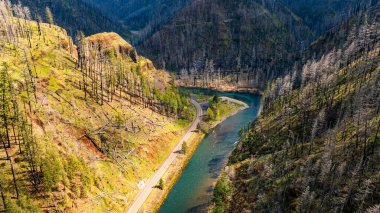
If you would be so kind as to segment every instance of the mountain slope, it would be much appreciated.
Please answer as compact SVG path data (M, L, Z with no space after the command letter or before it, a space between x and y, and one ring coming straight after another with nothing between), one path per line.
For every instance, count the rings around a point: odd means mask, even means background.
M284 3L287 4L292 11L303 19L304 21L313 31L318 36L347 19L360 10L362 10L376 4L379 0L305 0L283 0Z
M79 31L83 31L86 35L90 35L101 32L108 31L116 32L121 35L125 39L131 39L131 35L127 27L120 22L113 19L105 15L99 10L89 4L86 3L82 0L56 0L52 1L38 0L11 0L12 3L16 4L21 2L23 6L27 6L30 10L34 20L41 18L43 22L47 22L46 13L46 7L49 7L54 17L54 22L66 29L71 36L76 36Z
M78 47L75 46L65 30L56 26L13 17L4 1L0 1L0 116L0 211L16 212L65 211L103 212L107 211L122 212L138 192L138 183L151 175L172 148L189 122L187 119L192 118L188 98L174 87L170 76L162 70L156 70L149 60L138 55L132 46L115 33L103 33L87 37L79 36Z
M169 23L163 27L143 44L138 46L142 53L148 56L160 67L179 73L186 84L193 84L194 78L200 80L200 84L206 86L215 86L221 84L220 79L224 79L226 84L241 87L250 87L263 88L266 81L282 74L280 71L296 58L297 52L307 41L311 33L299 18L278 1L250 1L246 0L230 1L222 0L210 1L200 0L193 2L188 6L176 13Z
M150 36L154 32L156 31L164 24L179 10L186 6L192 0L178 0L174 1L168 0L112 0L107 1L99 0L84 0L94 6L98 8L106 14L120 21L130 28L130 30L137 34L135 40L136 42L141 41Z
M380 24L380 7L376 6L367 12L359 14L330 32L315 42L304 54L301 66L295 66L293 74L277 80L267 92L264 98L264 111L256 122L241 131L239 144L230 156L229 165L216 186L214 193L215 212L228 212L343 212L377 212L379 208L380 177L379 170L380 148L379 144L380 134L380 49L379 30Z

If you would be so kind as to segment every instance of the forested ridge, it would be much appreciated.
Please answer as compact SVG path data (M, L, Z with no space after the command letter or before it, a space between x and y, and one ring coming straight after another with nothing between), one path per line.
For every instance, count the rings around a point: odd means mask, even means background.
M65 30L55 25L51 11L46 13L49 23L29 20L32 16L29 8L6 1L0 1L0 158L0 211L14 212L67 211L122 211L130 203L137 191L137 182L150 176L175 143L193 115L188 96L178 91L170 75L164 71L156 69L150 60L140 56L134 48L116 33L101 33L86 38L82 32L72 40Z
M77 0L41 1L20 1L31 8L33 19L39 18L46 21L46 7L50 8L55 17L56 23L68 30L70 35L75 36L81 31L88 35L104 31L117 32L125 39L137 44L137 49L144 55L152 59L159 68L164 68L178 75L183 85L195 85L205 87L223 88L227 87L236 89L243 88L253 88L264 91L267 83L289 72L300 51L308 47L311 42L327 31L356 13L377 3L377 0L324 0L320 1L256 0L251 1L241 0L231 2L222 0L210 1L195 1L187 0L175 1L159 0L147 1L125 0L121 1Z
M106 1L100 0L83 0L92 5L93 5L104 13L126 25L134 34L132 41L134 43L142 42L158 30L169 21L170 21L174 14L189 4L192 0L178 0L174 1L170 0L110 0Z
M378 3L378 0L306 0L282 0L294 13L302 19L304 23L312 29L316 36L319 36L332 28L337 26L340 22L346 20L359 11L370 7Z
M301 51L308 47L311 42L327 31L356 13L377 3L379 0L327 0L317 1L313 0L301 1L278 0L228 1L195 1L187 0L175 1L159 0L147 1L125 0L121 1L77 0L41 1L25 1L20 1L30 8L33 18L47 21L46 16L46 7L50 8L55 17L56 23L68 30L70 35L75 36L81 31L88 35L104 31L117 32L124 38L136 43L139 51L153 60L159 68L165 68L177 74L184 85L195 85L205 87L255 88L261 90L265 89L266 83L282 75L286 75Z
M30 11L31 17L34 20L38 20L41 22L48 22L46 7L53 13L55 23L68 31L69 35L73 37L77 35L80 31L87 35L104 32L115 32L121 35L125 39L131 39L131 35L126 25L109 16L104 14L98 9L82 0L11 0L9 1L15 4L21 3L24 6L28 7Z
M351 16L377 3L377 1L366 0L362 1L356 0L349 1L343 0L331 1L327 0L321 1L290 1L258 0L248 1L244 0L232 1L217 0L215 1L194 1L176 12L167 24L157 30L154 34L143 41L137 48L151 59L159 66L178 74L179 81L184 85L207 87L222 89L231 88L235 89L248 88L255 88L259 90L264 90L267 84L278 77L285 75L293 68L294 62L300 57L300 52L306 49L313 41L326 32Z
M380 131L380 42L379 38L380 20L380 7L377 5L352 17L318 39L304 52L291 73L274 81L263 96L263 111L257 121L241 130L239 143L229 158L229 162L214 191L214 212L380 212L379 200L380 182L379 171L380 149L379 143Z
M177 73L183 82L189 85L194 85L194 81L198 86L215 87L220 84L232 85L238 87L255 87L260 89L264 88L266 80L281 76L283 70L290 66L289 62L293 61L297 56L297 50L301 49L301 46L309 42L311 31L285 5L278 1L250 1L246 0L232 1L219 0L213 1L194 1L175 15L169 23L138 47L142 52L148 56L160 66Z

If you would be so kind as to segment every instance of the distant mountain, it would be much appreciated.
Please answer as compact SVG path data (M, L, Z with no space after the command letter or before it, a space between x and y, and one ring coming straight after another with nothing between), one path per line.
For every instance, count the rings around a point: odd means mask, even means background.
M138 39L136 40L141 40L149 36L151 33L156 31L172 17L177 11L181 9L185 6L193 0L190 0L120 0L83 0L90 4L95 6L105 14L114 18L120 21L127 26L133 31L137 34Z
M360 10L370 7L372 5L376 4L379 0L282 0L293 12L303 19L303 20L317 35L321 34L340 23L343 20L347 19Z
M380 56L380 6L375 6L367 12L360 12L348 20L343 22L317 40L303 54L290 74L278 79L267 89L263 98L263 112L257 121L241 130L239 143L231 155L228 166L217 184L214 192L215 212L379 212L380 190L379 162L380 158Z
M299 51L305 48L315 39L323 33L360 10L373 4L378 0L284 0L280 1L270 0L256 0L252 1L244 0L231 1L221 0L210 1L200 0L181 0L177 1L161 0L112 0L108 1L98 0L83 0L100 10L104 14L126 25L134 34L132 41L142 53L153 59L158 66L180 74L182 84L198 84L198 86L217 87L248 87L264 88L266 82L286 73Z
M220 83L220 78L228 81L223 83L230 85L236 85L236 87L252 87L263 88L266 82L282 74L284 69L289 66L296 57L299 50L308 44L312 33L302 20L289 10L284 4L274 0L259 1L245 0L237 0L233 1L221 0L210 1L204 0L194 1L188 6L177 12L171 20L155 34L137 47L142 53L148 56L159 66L178 73L190 83L195 79L200 79L200 85L214 86Z
M28 6L34 19L41 17L46 23L46 12L45 8L49 7L54 17L55 23L65 28L71 36L76 35L78 31L83 31L86 35L90 35L101 32L116 32L126 39L130 39L131 35L127 27L119 21L116 21L108 16L103 14L102 12L89 4L86 3L82 0L11 0L14 4L21 2L23 6Z
M231 88L254 88L263 89L267 83L279 76L286 75L293 65L293 61L299 57L300 51L308 47L312 41L341 22L378 2L378 0L285 0L280 1L272 0L238 0L234 1L220 0L208 1L204 0L193 1L188 5L177 11L170 21L151 36L139 43L137 47L141 52L151 58L159 66L179 74L180 82L184 85L192 85L222 89Z

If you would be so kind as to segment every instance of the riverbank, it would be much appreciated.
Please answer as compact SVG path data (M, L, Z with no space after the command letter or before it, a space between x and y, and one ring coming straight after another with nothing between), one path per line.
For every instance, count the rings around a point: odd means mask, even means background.
M146 201L140 210L140 212L144 212L148 213L153 212L157 212L163 203L170 192L172 188L180 177L183 171L186 167L199 145L202 140L207 133L212 131L215 127L224 121L228 118L245 109L249 107L249 105L245 103L238 100L226 97L221 97L222 101L227 101L235 104L240 107L237 107L232 111L225 115L219 120L215 122L207 129L208 131L204 133L200 131L198 132L194 132L190 140L186 142L188 146L188 150L186 154L178 155L174 162L170 166L167 171L163 176L162 179L164 183L164 189L162 190L155 188L151 193Z
M154 173L147 181L140 184L141 190L140 189L139 193L127 210L128 213L135 213L139 212L141 208L148 198L150 194L154 191L164 175L171 166L176 159L178 155L181 155L182 151L183 144L190 140L196 130L199 123L203 114L202 109L198 102L194 100L190 100L191 104L195 107L196 111L195 117L186 132L182 137L176 144L174 148L171 150L169 155L154 172Z
M192 89L182 88L183 91L200 96L203 101L207 98L203 96L222 97L224 96L243 101L249 105L250 107L230 117L218 125L207 134L202 141L186 167L159 210L159 213L186 212L206 212L208 206L212 203L213 195L213 190L218 177L223 170L228 161L228 156L235 147L236 143L239 139L239 132L256 118L261 100L260 96L253 95L245 93L230 93L201 89ZM213 107L214 113L220 111L218 118L222 117L224 111L219 104L215 108L215 100L213 104L203 106L204 111L209 106Z
M247 103L240 101L236 99L234 99L227 97L221 97L219 98L225 101L228 101L242 106L236 109L236 110L225 116L224 116L219 120L215 122L211 125L210 130L211 130L221 123L225 121L228 118L250 107L249 106Z
M162 178L164 185L163 190L156 188L154 189L140 210L140 212L148 213L157 212L163 203L173 187L181 175L183 171L197 149L200 143L204 137L206 133L200 132L194 134L190 141L187 142L188 150L186 154L182 154L178 156L175 161L171 164L167 171Z
M225 121L228 118L250 107L249 106L249 105L242 101L235 99L223 96L218 98L220 101L218 105L218 109L220 113L220 118L217 120L212 119L210 120L202 120L200 123L200 129L205 132L209 132L221 123ZM215 96L205 96L210 100ZM206 103L201 104L204 105L208 105L207 101Z
M237 87L234 85L226 85L212 86L208 86L196 85L196 86L185 83L177 80L176 83L177 86L188 88L200 88L218 91L222 92L226 92L245 93L249 93L254 95L258 95L262 96L264 92L256 88L246 87Z

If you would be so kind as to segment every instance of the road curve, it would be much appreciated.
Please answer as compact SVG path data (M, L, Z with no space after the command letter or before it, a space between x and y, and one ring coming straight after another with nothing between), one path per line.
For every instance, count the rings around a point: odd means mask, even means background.
M140 192L126 213L137 213L154 188L176 158L179 152L182 148L182 142L189 140L190 137L193 131L196 130L197 126L200 121L202 114L202 109L198 102L191 99L191 104L195 106L196 110L196 115L193 120L191 125L172 151L171 153L154 174L146 183L144 188Z

